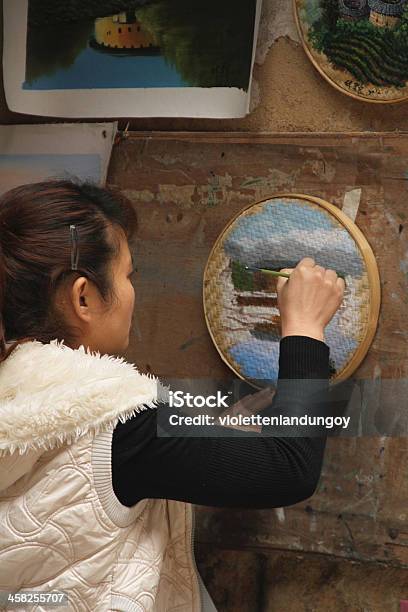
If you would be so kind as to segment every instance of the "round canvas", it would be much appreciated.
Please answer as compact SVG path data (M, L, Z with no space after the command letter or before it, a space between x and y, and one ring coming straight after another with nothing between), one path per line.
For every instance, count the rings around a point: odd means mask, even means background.
M276 277L261 272L245 270L245 266L279 271L283 268L294 268L303 257L313 257L318 265L333 269L344 276L346 287L342 304L325 330L325 341L330 346L331 382L345 379L353 373L366 354L377 326L380 303L380 284L378 271L374 255L364 236L355 224L335 206L318 198L296 194L278 195L245 208L231 221L218 238L211 252L204 272L203 293L204 309L209 332L221 357L239 377L259 388L268 385L275 386L278 376L280 329L280 314L277 306Z
M333 85L344 93L369 102L385 103L398 102L408 99L408 0L293 0L298 30L307 54L321 74Z

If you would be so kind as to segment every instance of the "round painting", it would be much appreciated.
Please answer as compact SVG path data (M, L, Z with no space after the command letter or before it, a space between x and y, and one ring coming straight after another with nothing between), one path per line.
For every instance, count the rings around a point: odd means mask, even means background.
M408 99L408 0L293 0L298 28L305 50L319 72L336 87L345 93L369 102L398 102Z
M204 272L203 297L206 320L210 334L222 358L239 377L258 387L276 384L278 373L280 330L280 314L277 306L276 277L253 269L258 268L278 271L284 268L293 268L305 256L313 257L318 264L335 270L345 278L346 288L342 304L325 330L325 341L330 346L331 382L347 378L354 372L366 354L377 326L380 303L380 282L375 257L366 239L356 225L335 206L317 198L296 194L292 195L278 195L244 209L225 228L213 247Z

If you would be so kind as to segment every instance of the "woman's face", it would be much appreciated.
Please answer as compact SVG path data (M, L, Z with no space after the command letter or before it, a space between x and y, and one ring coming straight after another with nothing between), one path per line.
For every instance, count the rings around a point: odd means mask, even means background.
M132 283L133 277L132 273L133 269L133 265L132 256L126 239L121 240L121 245L120 256L114 261L113 268L113 274L114 290L117 297L117 301L100 321L100 326L97 330L98 337L101 345L105 348L104 352L112 354L121 354L126 350L129 344L129 338L135 299L135 291Z
M81 344L93 351L98 351L102 354L121 355L127 348L129 344L129 338L135 299L135 293L131 276L133 268L132 258L126 238L121 234L120 241L120 254L112 263L112 274L114 289L117 299L108 310L96 287L84 277L77 278L71 289L72 308L71 313L71 323L82 329L82 334L77 337L77 343L71 348L78 348Z

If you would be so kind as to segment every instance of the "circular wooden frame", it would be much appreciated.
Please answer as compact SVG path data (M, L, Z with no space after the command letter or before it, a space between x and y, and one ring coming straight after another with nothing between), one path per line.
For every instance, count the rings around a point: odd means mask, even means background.
M366 102L372 104L400 104L408 101L408 91L405 97L396 99L388 100L375 99L362 95L358 95L342 87L331 78L323 69L315 58L310 50L309 46L305 40L305 37L300 22L298 10L298 0L292 0L293 11L298 33L303 47L306 54L315 68L326 81L333 87L345 95L361 102Z
M219 347L212 331L208 317L206 298L206 287L209 281L207 277L209 267L214 253L218 248L232 224L246 211L255 206L263 204L275 199L288 198L302 200L316 204L334 216L349 233L357 245L365 262L368 279L370 304L365 334L353 357L338 376L331 379L330 383L336 383L347 379L354 373L364 359L373 340L377 328L381 302L381 288L379 272L375 256L365 236L352 220L336 206L320 198L303 194L291 193L278 193L274 195L249 205L240 210L228 223L221 232L211 250L207 260L203 275L203 288L202 293L204 313L207 328L215 347L221 358L238 377L256 388L261 388L250 380L242 375L230 362Z

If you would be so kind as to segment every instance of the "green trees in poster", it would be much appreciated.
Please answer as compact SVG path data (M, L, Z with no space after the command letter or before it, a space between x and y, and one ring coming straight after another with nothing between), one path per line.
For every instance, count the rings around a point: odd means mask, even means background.
M174 65L184 80L192 86L207 87L231 86L247 89L251 67L253 38L251 34L254 26L256 4L255 0L222 0L194 0L159 0L137 10L137 16L143 25L153 35L168 61Z
M338 16L337 0L322 0L322 14L320 19L314 23L309 32L309 38L315 49L325 54L334 67L348 71L355 79L362 83L370 83L378 87L404 87L408 79L408 8L405 9L401 19L394 27L379 27L370 22L368 17L356 20L345 20Z
M338 0L327 0L323 3L322 10L322 21L325 26L327 30L331 30L335 29L339 15Z
M28 31L27 44L26 80L30 83L37 78L44 75L49 76L53 75L57 70L69 68L75 61L80 52L87 47L89 39L94 29L94 20L90 21L83 21L71 24L51 25L47 25L40 28L33 28Z

